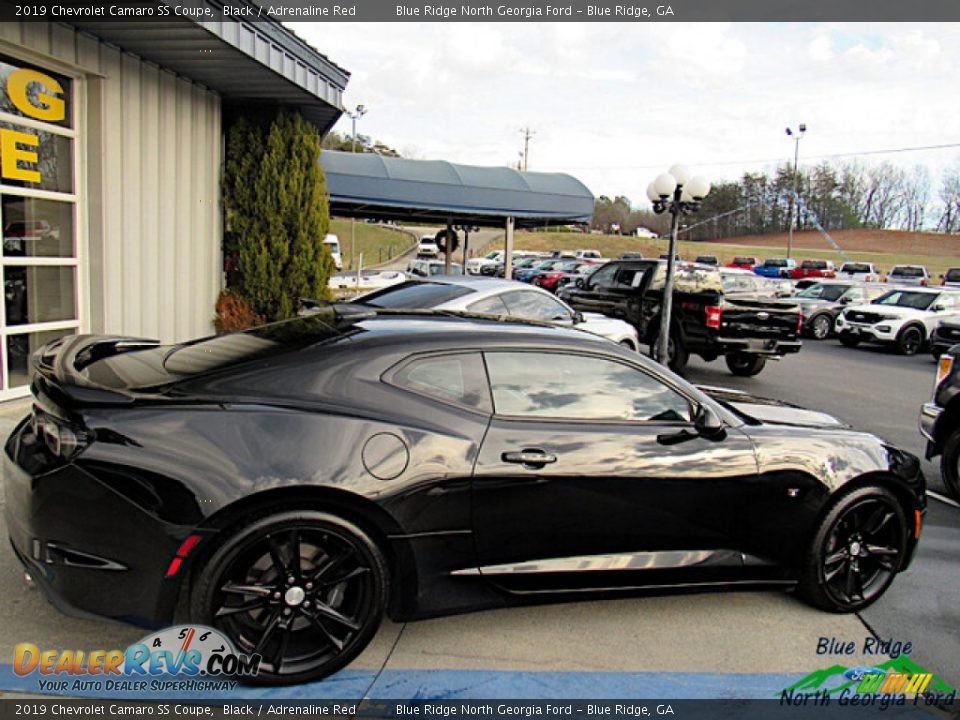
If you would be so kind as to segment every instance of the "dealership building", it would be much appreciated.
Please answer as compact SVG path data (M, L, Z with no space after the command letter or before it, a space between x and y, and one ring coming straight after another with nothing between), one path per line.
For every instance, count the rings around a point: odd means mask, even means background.
M238 113L290 106L326 133L341 114L341 96L350 75L280 25L272 22L202 21L175 17L145 22L76 19L69 22L0 22L0 225L3 229L3 265L5 300L0 311L0 401L27 394L29 353L65 333L106 333L179 341L211 333L215 301L223 283L221 179L225 143L224 129Z

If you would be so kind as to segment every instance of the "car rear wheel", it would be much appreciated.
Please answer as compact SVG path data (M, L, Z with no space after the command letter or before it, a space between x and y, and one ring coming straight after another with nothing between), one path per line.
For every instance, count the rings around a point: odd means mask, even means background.
M347 520L328 513L304 510L275 512L254 519L227 536L205 563L191 592L190 608L191 620L223 630L240 652L261 655L260 673L251 682L275 685L304 682L324 678L352 661L370 641L380 625L388 596L388 574L382 552L364 531Z
M878 599L889 586L905 558L907 530L904 512L897 500L888 490L874 486L855 489L837 500L819 524L805 559L798 591L809 603L823 610L841 613L858 611Z
M743 377L750 377L759 374L765 366L766 358L760 355L753 355L745 353L732 353L725 356L727 366L731 372L735 375Z
M856 347L860 344L860 339L856 337L849 333L840 333L839 338L841 344L846 347Z
M829 335L833 326L832 318L826 314L822 314L812 318L810 326L810 333L813 338L819 340L825 340Z
M941 475L948 491L956 500L960 501L960 427L946 439L941 458Z
M923 334L919 328L915 326L908 326L901 331L897 338L897 348L901 354L911 356L916 354L921 348L923 341Z

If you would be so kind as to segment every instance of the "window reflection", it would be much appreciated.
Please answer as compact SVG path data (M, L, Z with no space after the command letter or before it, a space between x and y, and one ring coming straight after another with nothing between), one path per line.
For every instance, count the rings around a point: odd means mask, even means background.
M686 399L656 379L634 368L606 359L556 353L504 353L487 353L487 364L496 412L502 415L602 420L647 421L690 421L690 407Z

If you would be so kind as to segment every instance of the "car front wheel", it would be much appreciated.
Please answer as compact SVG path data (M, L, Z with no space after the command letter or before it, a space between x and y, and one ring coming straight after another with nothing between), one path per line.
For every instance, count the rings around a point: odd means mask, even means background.
M850 333L840 333L839 340L842 345L846 347L857 347L860 343L860 339L856 337Z
M229 534L206 561L191 592L190 619L224 631L241 653L262 655L259 673L250 683L280 685L322 679L349 663L364 649L378 629L386 607L388 591L388 575L383 555L371 538L356 525L335 515L309 510L266 513Z
M813 338L819 340L824 340L829 336L833 324L832 319L829 315L821 314L812 319L810 326L810 333Z
M911 356L916 354L920 350L923 343L923 334L919 328L915 326L909 326L900 332L897 338L897 347L900 353L904 355Z
M811 605L832 612L855 612L869 605L880 597L893 580L905 558L907 530L904 513L896 498L884 488L867 486L856 489L838 499L820 522L804 561L798 591Z

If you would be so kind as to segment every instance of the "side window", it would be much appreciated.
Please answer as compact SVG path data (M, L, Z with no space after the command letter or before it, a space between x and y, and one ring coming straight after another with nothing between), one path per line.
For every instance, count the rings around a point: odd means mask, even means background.
M616 265L604 265L588 277L589 285L593 288L608 288L614 286L614 277L618 268Z
M630 366L607 359L559 353L533 352L493 352L485 354L496 414L512 416L583 420L667 422L690 422L692 408L684 397L658 379Z
M476 313L498 315L505 315L509 314L509 310L502 300L501 296L497 295L477 301L467 306L468 311Z
M389 376L388 382L400 388L447 402L465 406L490 413L491 409L490 397L485 371L481 357L475 353L460 354L412 358Z
M643 280L644 274L644 268L626 266L621 268L616 277L616 282L618 286L629 288L636 288L640 286Z
M506 305L511 316L525 319L548 322L554 321L569 320L571 316L570 311L556 299L544 293L526 290L505 293L499 296Z

